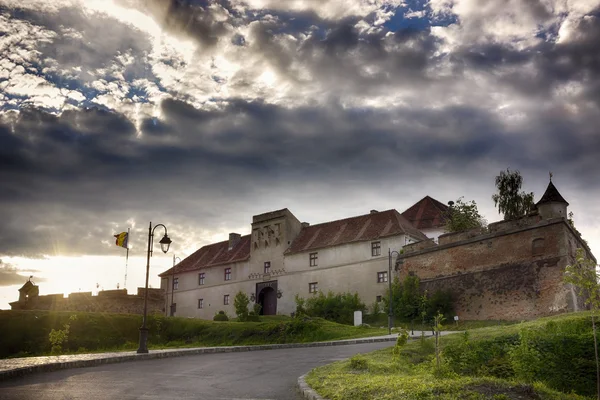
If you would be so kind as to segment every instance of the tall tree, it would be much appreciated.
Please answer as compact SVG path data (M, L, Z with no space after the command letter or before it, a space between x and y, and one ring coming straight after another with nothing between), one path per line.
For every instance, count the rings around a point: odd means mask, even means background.
M476 228L485 227L487 223L483 217L479 214L476 202L472 200L469 202L464 202L462 197L453 203L451 202L449 207L445 214L446 228L449 232L456 232Z
M597 399L600 400L600 360L598 352L597 331L597 327L596 320L600 311L600 276L597 272L596 268L596 264L593 260L586 258L584 250L580 248L577 251L574 265L566 265L564 281L574 285L578 293L584 300L585 304L589 306L591 310L592 328L593 334L597 377Z
M491 196L500 213L504 213L504 220L515 219L524 216L534 208L534 192L527 193L520 190L523 183L523 179L518 169L512 172L508 169L505 171L501 171L499 175L495 177L495 182L498 192Z

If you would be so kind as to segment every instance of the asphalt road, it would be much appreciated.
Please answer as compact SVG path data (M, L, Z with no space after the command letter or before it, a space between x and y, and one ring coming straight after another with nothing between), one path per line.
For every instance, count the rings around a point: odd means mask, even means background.
M391 346L393 341L352 345L270 350L233 353L209 354L139 361L35 374L0 382L0 399L13 400L58 400L83 399L87 400L106 399L112 400L141 399L260 400L297 400L302 398L295 388L297 378L315 367L350 357L357 353L364 353Z

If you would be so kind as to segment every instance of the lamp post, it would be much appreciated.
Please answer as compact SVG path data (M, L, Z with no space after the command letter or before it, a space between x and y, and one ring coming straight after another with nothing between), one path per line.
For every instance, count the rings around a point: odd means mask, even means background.
M147 343L148 333L148 329L146 325L147 319L148 284L149 276L150 258L152 254L154 231L157 227L162 226L165 231L163 238L159 241L162 251L166 254L172 241L168 236L166 226L162 224L156 224L153 229L151 221L149 227L148 243L147 258L146 273L143 318L143 323L140 329L139 340L139 347L136 353L148 353Z
M178 261L181 262L181 259L180 258L173 255L173 264L172 275L172 279L171 284L172 282L172 288L171 292L172 292L170 308L170 313L172 317L174 314L173 310L174 290L175 289L174 284L174 277L175 273L174 268L176 264L176 260L180 260Z
M392 283L392 257L395 253L397 257L401 254L397 251L389 249L388 255L389 263L388 283L389 287L389 297L388 302L389 306L388 315L388 331L391 336L391 332L393 323L393 306Z

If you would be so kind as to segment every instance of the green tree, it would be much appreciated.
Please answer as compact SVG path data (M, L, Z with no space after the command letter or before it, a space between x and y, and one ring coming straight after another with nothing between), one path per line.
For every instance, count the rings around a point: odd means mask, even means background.
M600 276L596 269L596 264L593 260L586 258L584 250L580 248L577 251L574 265L566 265L564 281L571 284L576 288L579 295L583 298L586 305L589 306L592 312L592 325L597 375L597 398L600 400L600 361L598 351L597 333L596 324L596 318L600 310L600 283L599 285Z
M243 322L247 320L248 314L248 306L250 301L245 292L239 291L236 295L234 299L234 306L238 321Z
M498 192L491 196L500 213L504 214L504 220L515 219L524 216L534 208L534 192L527 193L521 190L523 179L518 169L512 172L508 169L505 171L501 171L499 175L495 177L495 184Z
M487 223L484 218L480 215L475 201L465 202L461 196L457 201L451 204L451 205L445 214L446 227L449 232L455 232L467 230L475 228L485 227Z

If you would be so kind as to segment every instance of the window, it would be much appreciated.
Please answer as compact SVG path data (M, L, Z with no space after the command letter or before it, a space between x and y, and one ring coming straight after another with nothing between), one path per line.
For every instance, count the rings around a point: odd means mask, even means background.
M310 253L309 256L309 264L312 268L312 266L317 266L318 257L318 253L316 252L314 253Z
M174 278L173 281L173 290L177 290L178 288L178 278Z
M318 289L318 282L311 282L313 283L309 283L309 293L317 293Z
M198 309L202 309L203 307L203 299L198 299Z
M226 281L231 280L231 268L225 268L224 275L224 280Z
M265 274L269 274L270 272L270 262L264 262L264 272Z
M204 285L205 283L205 273L199 273L198 280L198 285Z
M381 244L378 240L377 242L373 242L371 243L372 247L372 256L380 256L381 254Z
M174 304L171 304L170 316L175 316L176 312L176 303L172 303Z
M222 304L226 305L229 305L229 294L225 294L227 295L224 295L224 303Z
M377 275L377 282L379 283L383 283L388 282L388 272L386 271L382 272L378 272Z
M382 302L382 297L383 296L379 295L377 296L376 297L376 302L378 303Z

